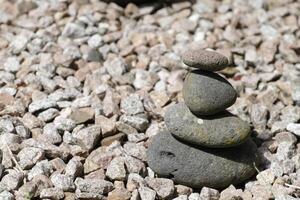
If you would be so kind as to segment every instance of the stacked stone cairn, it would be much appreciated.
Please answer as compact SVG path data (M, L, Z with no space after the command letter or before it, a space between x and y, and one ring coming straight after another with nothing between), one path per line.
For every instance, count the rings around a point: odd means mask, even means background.
M183 61L189 68L193 68L187 75L183 87L183 102L169 107L165 114L165 122L168 130L163 130L153 138L147 151L148 163L151 169L155 171L159 176L171 178L177 183L195 188L200 188L204 186L214 188L224 188L232 184L238 184L253 176L255 173L256 153L257 147L250 137L251 130L249 124L238 117L225 110L236 102L237 95L236 91L228 81L214 71L221 71L228 66L228 59L224 56L216 52L198 49L192 49L182 54Z

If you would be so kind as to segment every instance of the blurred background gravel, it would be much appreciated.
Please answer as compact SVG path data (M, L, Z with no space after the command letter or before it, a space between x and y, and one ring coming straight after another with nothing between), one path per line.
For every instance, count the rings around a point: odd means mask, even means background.
M0 147L2 151L2 163L0 173L0 199L69 199L148 200L161 199L194 200L228 199L263 200L267 199L292 200L300 198L300 147L299 143L300 129L300 17L300 2L291 0L227 0L219 1L215 0L179 1L154 1L131 3L126 5L94 0L0 0ZM187 68L181 61L180 55L189 44L216 50L230 58L230 67L221 72L231 82L238 92L238 100L229 110L251 123L253 130L252 135L259 147L259 158L262 164L257 167L258 175L240 186L231 186L220 191L206 187L197 190L173 183L172 179L157 178L151 169L147 167L145 152L152 137L164 127L163 115L167 107L182 100L181 88Z

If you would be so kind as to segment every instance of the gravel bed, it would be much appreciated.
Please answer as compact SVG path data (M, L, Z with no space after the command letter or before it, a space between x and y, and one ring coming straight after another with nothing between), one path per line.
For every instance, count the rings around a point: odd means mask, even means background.
M251 1L237 0L208 0L150 3L142 5L129 4L125 7L96 0L0 0L0 148L2 153L0 157L0 199L70 199L145 200L164 199L187 200L227 200L231 199L258 200L294 200L300 198L300 31L300 2L291 0L255 0ZM197 190L174 183L171 178L158 177L147 165L146 152L152 137L165 127L164 116L167 107L182 101L182 84L188 68L180 58L188 44L216 50L229 58L230 66L221 72L238 91L238 100L229 110L252 125L252 136L258 147L258 157L262 164L257 167L258 174L243 184L217 190L207 187Z

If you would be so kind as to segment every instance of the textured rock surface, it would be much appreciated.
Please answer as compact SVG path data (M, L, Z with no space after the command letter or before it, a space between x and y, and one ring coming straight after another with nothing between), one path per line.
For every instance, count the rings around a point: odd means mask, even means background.
M154 137L150 146L147 152L149 167L162 176L173 178L175 182L197 188L205 186L215 188L224 188L231 184L238 184L251 177L255 172L253 165L255 161L256 149L256 145L249 139L245 144L238 147L225 149L203 149L187 145L176 140L171 134L166 131L163 131Z
M187 48L189 49L185 51L182 56L183 62L187 65L191 67L198 68L202 70L213 71L218 71L223 69L227 67L228 65L228 60L226 57L219 53L213 51L209 51L201 49L195 49Z
M98 0L0 0L0 137L0 148L3 153L3 157L0 167L2 174L0 184L0 199L27 199L58 198L60 192L52 194L53 189L60 191L65 188L69 191L64 193L65 199L107 199L120 197L127 198L131 193L131 200L159 198L164 186L154 189L145 183L145 178L155 178L160 177L149 168L144 156L150 141L164 126L163 117L167 107L182 100L182 85L188 66L183 63L180 57L194 43L201 49L210 48L226 56L231 64L219 73L224 75L237 91L239 97L234 105L229 108L231 112L253 125L253 135L260 146L258 152L263 165L258 166L261 175L247 181L236 189L229 189L228 195L219 189L222 199L241 198L245 200L270 198L291 200L299 197L299 190L291 188L283 183L300 186L299 175L299 139L296 135L300 118L300 65L299 2L290 0L220 1L221 0L173 1L164 5L161 1L148 1L149 4L141 6L131 3L123 7ZM82 178L91 184L87 179L105 180L115 185L115 181L106 176L106 169L116 157L124 159L126 172L124 193L112 185L113 195L94 193L73 182L78 178ZM207 199L219 196L210 191L201 191L181 185L175 185L174 198L194 200L200 196ZM33 153L25 153L30 148L38 148L44 152L41 159ZM100 134L84 130L100 124L101 137L92 137ZM269 170L275 177L265 178L264 170ZM140 96L136 106L131 95ZM26 168L22 169L13 161L14 157L19 165L26 163ZM119 137L125 134L124 141ZM78 114L85 111L85 116ZM131 176L139 177L138 181ZM79 161L73 159L79 157Z
M194 113L198 115L212 115L219 112L224 110L234 104L237 98L237 94L235 90L228 81L216 73L198 70L192 70L186 77L183 86L183 97L186 104L190 109Z
M250 127L247 123L236 116L231 114L227 111L222 112L216 115L207 117L198 117L191 112L186 105L182 102L172 106L167 109L165 116L165 122L167 127L172 134L177 137L187 142L202 146L218 148L229 147L236 146L246 141L250 133Z

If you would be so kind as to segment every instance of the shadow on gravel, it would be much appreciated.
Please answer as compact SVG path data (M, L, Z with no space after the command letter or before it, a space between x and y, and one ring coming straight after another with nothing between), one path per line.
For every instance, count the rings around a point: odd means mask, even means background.
M114 2L121 6L125 7L128 3L133 3L139 6L147 5L151 4L154 5L159 8L161 7L168 6L172 5L173 3L184 2L188 0L113 0L115 1L109 0L102 0L109 3L110 2ZM193 4L197 1L195 0L191 0L188 2L191 2Z

